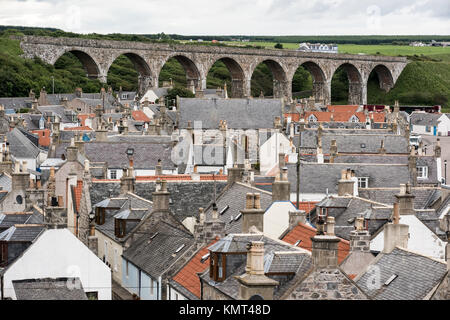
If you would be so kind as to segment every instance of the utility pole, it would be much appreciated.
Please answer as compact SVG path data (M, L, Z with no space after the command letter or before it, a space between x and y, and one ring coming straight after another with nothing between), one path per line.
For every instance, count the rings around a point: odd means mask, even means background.
M299 138L297 148L297 162L296 166L297 176L297 182L296 180L297 186L296 200L297 202L297 210L299 210L299 203L300 183L300 159L301 161L300 155L301 132L302 133L304 127L304 123L300 122L299 125ZM295 137L295 133L294 131L294 135Z

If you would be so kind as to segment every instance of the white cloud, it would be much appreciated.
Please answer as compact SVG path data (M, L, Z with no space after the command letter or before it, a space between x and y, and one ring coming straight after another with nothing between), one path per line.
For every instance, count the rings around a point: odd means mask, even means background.
M105 0L90 1L86 0L73 1L63 0L0 0L0 24L59 28L68 31L87 33L93 32L102 33L132 33L145 34L162 32L169 33L201 35L211 34L216 35L244 34L249 35L301 35L336 34L450 34L450 2L446 0L379 0L375 1L347 0L256 0L252 1L232 0L223 1L199 0L182 1L178 0L135 0L131 1Z

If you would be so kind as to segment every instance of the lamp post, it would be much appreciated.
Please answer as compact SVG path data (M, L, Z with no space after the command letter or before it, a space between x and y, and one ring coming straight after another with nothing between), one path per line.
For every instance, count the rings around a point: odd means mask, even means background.
M54 95L54 86L55 88L54 81L54 76L51 76L52 80L52 92Z

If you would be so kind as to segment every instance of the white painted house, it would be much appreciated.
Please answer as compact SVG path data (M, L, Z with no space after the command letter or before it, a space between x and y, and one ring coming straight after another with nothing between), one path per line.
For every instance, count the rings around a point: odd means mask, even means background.
M104 263L87 247L67 229L50 229L44 231L25 251L4 270L1 276L3 285L1 289L3 296L6 298L16 299L13 283L14 280L36 279L49 278L79 278L85 293L97 293L98 300L111 300L112 294L111 269Z
M412 113L411 114L410 119L411 129L411 133L419 135L447 136L450 135L450 120L446 114L440 113L428 113L424 111L417 111Z
M291 201L275 201L268 207L264 214L264 235L273 239L277 239L288 229L289 225L289 212L298 210Z
M446 242L442 240L414 215L401 215L399 223L404 224L409 226L409 233L408 248L405 248L423 255L437 259L445 260L445 252ZM384 228L371 240L370 249L372 251L382 251L384 247Z

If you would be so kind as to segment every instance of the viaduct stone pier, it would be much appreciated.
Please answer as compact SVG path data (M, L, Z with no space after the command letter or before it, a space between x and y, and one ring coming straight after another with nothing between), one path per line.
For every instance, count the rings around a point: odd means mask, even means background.
M377 73L381 89L388 91L392 88L407 63L405 57L303 52L292 50L261 49L212 46L118 41L55 37L24 36L19 39L25 57L30 58L36 56L53 65L65 52L71 52L81 61L89 78L97 79L106 83L108 71L112 63L121 55L127 56L133 63L139 74L139 92L149 87L157 87L160 71L169 58L175 58L183 67L187 76L188 88L194 92L204 90L206 86L206 79L208 72L214 63L219 60L225 64L231 74L232 80L231 97L250 97L252 75L256 67L264 62L273 74L273 90L275 98L285 97L289 100L292 96L292 79L298 67L302 66L311 73L313 81L313 94L316 100L330 103L331 91L331 80L336 70L341 66L346 70L349 82L349 104L367 104L367 81L372 70Z

